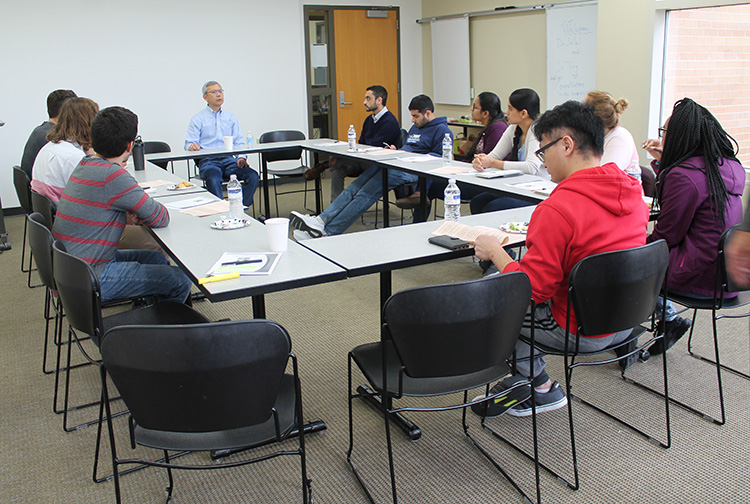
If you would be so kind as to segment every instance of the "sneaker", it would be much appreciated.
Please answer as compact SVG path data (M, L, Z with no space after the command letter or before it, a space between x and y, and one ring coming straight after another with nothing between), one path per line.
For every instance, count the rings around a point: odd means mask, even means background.
M300 230L299 229L295 229L294 231L293 229L293 238L298 242L299 242L316 238L317 237L312 236L309 232Z
M325 234L324 230L325 224L319 216L304 215L296 211L292 211L289 216L290 222L293 227L299 230L308 232L312 237L316 238L324 235Z
M568 401L558 382L554 382L548 392L544 393L534 391L536 404L536 413L548 411L552 411L566 406ZM507 413L512 416L521 417L532 416L532 404L530 396L527 400L509 409Z
M520 386L508 391L508 393L494 398L490 401L480 402L471 406L471 410L476 414L480 416L491 417L495 417L504 413L514 406L524 401L530 397L531 389L529 384ZM490 391L490 395L496 394L504 390L509 389L521 381L527 381L522 376L515 375L498 382ZM483 394L474 398L472 402L482 400L487 395Z
M500 274L500 273L497 267L494 263L491 263L483 272L482 276L486 278L492 276Z
M674 345L688 330L691 326L691 320L678 317L666 322L665 334L663 339L658 341L651 346L648 350L651 355L657 355L663 353Z

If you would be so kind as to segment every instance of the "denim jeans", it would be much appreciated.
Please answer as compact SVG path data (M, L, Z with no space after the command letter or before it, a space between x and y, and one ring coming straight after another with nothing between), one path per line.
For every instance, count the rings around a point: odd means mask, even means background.
M381 167L373 165L356 178L341 194L320 216L325 223L325 232L330 235L336 235L344 232L371 206L381 197L383 192ZM415 182L418 176L395 170L388 170L388 190L404 183Z
M471 199L470 206L471 214L475 214L491 212L508 209L529 206L534 204L520 199L507 196L499 196L493 193L484 192Z
M223 198L222 182L229 179L232 174L236 175L238 179L244 182L243 191L243 205L246 207L252 206L253 202L254 194L258 186L259 177L257 172L248 166L240 169L237 164L237 158L229 156L222 156L220 157L210 157L202 159L199 164L199 175L204 182L207 190L219 198Z
M102 300L106 302L143 296L156 296L159 301L185 302L190 292L192 284L189 278L177 267L169 265L167 260L163 254L159 252L146 250L118 250L114 259L105 265L99 275L99 280L101 288Z

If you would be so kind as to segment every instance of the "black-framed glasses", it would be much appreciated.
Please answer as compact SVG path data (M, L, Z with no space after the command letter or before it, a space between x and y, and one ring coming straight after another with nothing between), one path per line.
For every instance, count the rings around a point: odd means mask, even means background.
M667 131L667 128L661 127L659 128L658 129L658 134L659 138L663 138L665 135Z
M545 151L556 143L560 141L563 137L561 137L545 145L539 149L535 151L535 154L541 162L545 162Z

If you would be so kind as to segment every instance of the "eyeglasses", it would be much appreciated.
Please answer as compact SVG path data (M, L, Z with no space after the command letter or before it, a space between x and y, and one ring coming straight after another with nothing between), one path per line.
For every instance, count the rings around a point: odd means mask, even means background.
M478 110L482 111L481 106L477 106L473 104L472 105L471 109L474 110Z
M215 90L211 90L206 92L214 95L223 94L224 92L224 90L222 89L219 89Z
M536 151L535 150L535 154L541 162L545 162L545 151L556 143L560 141L563 137L561 137L545 145Z
M667 131L667 128L660 127L659 129L658 127L658 134L659 138L663 138L665 135Z

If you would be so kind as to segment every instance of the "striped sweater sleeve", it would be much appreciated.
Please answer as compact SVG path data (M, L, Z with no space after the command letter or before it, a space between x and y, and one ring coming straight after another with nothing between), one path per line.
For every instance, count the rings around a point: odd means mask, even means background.
M135 213L147 226L156 228L168 226L169 222L169 214L167 208L146 194L136 181L124 168L120 168L108 176L105 185L106 189L107 203L112 209Z

